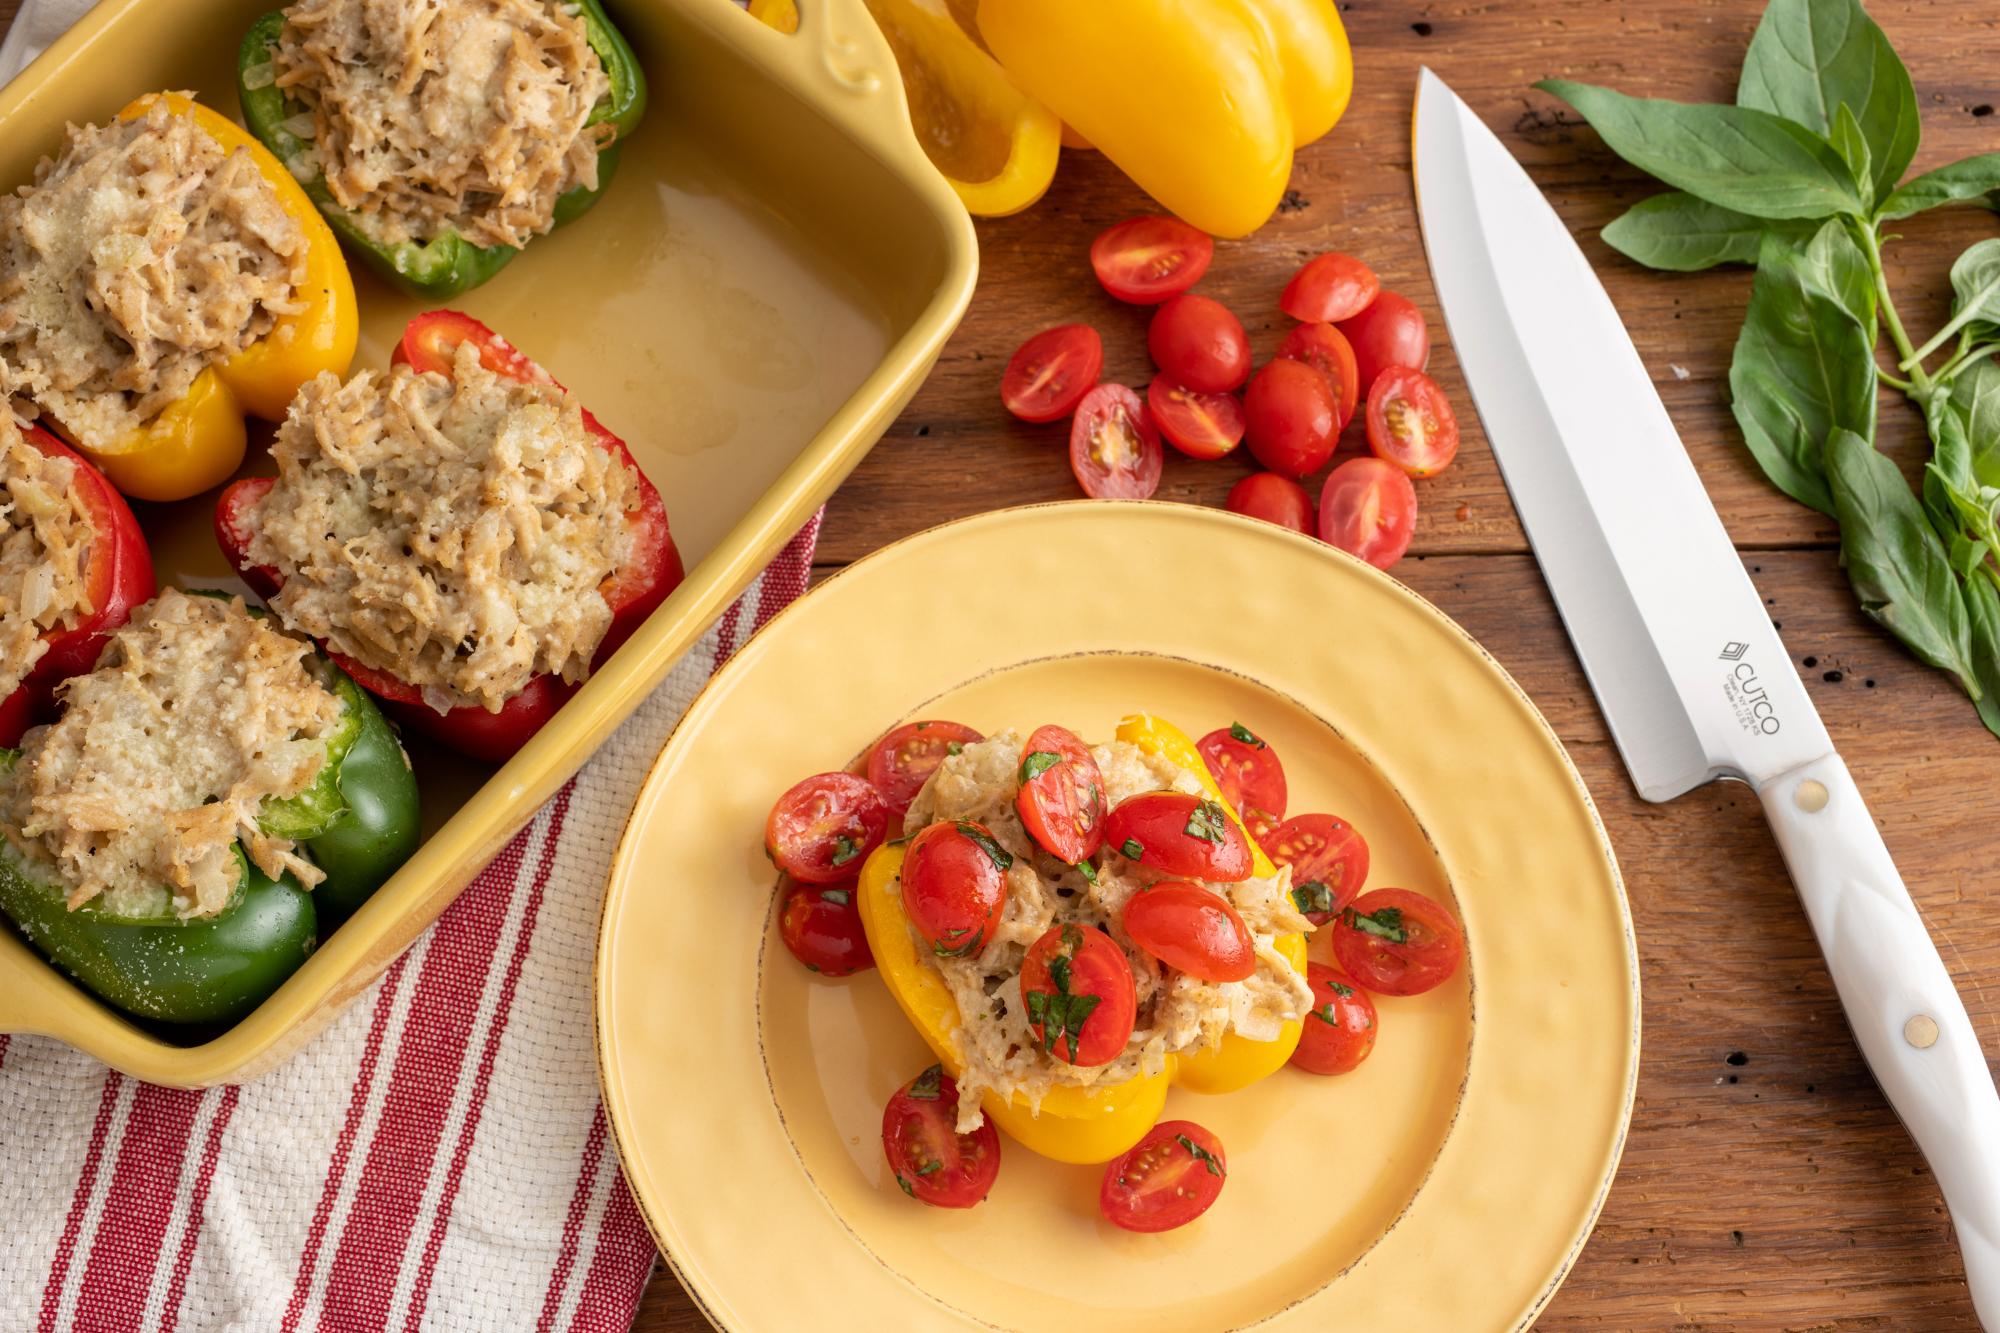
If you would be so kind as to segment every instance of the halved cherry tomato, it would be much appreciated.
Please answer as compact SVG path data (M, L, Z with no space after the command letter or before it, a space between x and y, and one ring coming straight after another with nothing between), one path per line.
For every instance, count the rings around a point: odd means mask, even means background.
M1334 387L1341 430L1351 421L1360 399L1360 378L1353 348L1344 335L1331 323L1297 325L1285 336L1276 353L1276 358L1301 362L1321 371Z
M1282 821L1288 800L1288 788L1283 768L1276 754L1265 741L1238 722L1212 732L1200 739L1197 746L1209 771L1232 808L1236 810L1253 837L1262 843L1261 829L1268 832Z
M1300 1041L1290 1058L1290 1063L1313 1074L1334 1075L1351 1071L1361 1063L1373 1049L1377 1033L1377 1012L1371 997L1344 973L1317 962L1308 962L1307 979L1313 991L1313 1006L1303 1023Z
M969 1135L956 1133L958 1091L955 1082L934 1064L898 1091L885 1107L881 1128L886 1162L904 1193L930 1206L961 1209L973 1207L985 1198L995 1182L1000 1164L1000 1141L990 1118Z
M1122 1054L1136 1024L1136 988L1130 964L1122 948L1101 930L1065 923L1048 930L1028 948L1019 977L1020 991L1032 1038L1043 1051L1077 1067L1104 1065Z
M977 730L945 719L910 722L888 732L870 751L866 765L867 776L892 811L904 814L920 789L947 756L958 753L964 746L985 739Z
M1225 501L1226 508L1233 512L1261 519L1306 535L1314 532L1314 515L1311 499L1296 481L1272 472L1257 472L1243 478L1232 487Z
M1164 462L1159 434L1137 393L1122 384L1101 384L1087 394L1075 413L1070 436L1070 460L1073 473L1087 496L1103 499L1145 499L1157 490Z
M976 956L992 938L1003 916L1008 895L1005 873L1014 861L985 826L970 822L939 822L920 830L909 843L901 872L901 894L907 916L920 938L939 957Z
M1220 458L1234 449L1243 439L1245 424L1241 401L1232 393L1203 393L1183 387L1164 371L1152 380L1146 397L1149 414L1165 440L1190 457L1205 460Z
M1268 362L1251 381L1245 396L1246 437L1250 451L1260 464L1272 471L1294 479L1305 476L1325 464L1334 451L1341 426L1338 401L1329 378L1300 361L1279 358Z
M1192 1121L1160 1121L1140 1142L1106 1167L1100 1192L1100 1210L1108 1221L1130 1232L1153 1233L1168 1231L1192 1221L1212 1206L1225 1184L1227 1168L1223 1147L1214 1134Z
M1009 412L1022 421L1048 423L1070 415L1086 393L1098 383L1104 362L1101 336L1089 325L1069 324L1048 329L1031 337L1014 353L1002 377L1002 398Z
M1372 453L1416 477L1429 477L1445 469L1455 458L1460 441L1454 412L1440 387L1422 371L1394 365L1378 376L1370 390L1367 407L1367 434Z
M1379 281L1370 266L1345 253L1329 252L1311 259L1297 271L1284 290L1279 303L1281 311L1305 323L1337 321L1349 318L1366 308L1376 297L1380 289Z
M1171 791L1156 791L1133 796L1112 810L1105 827L1105 844L1129 859L1170 876L1216 882L1239 882L1251 876L1252 861L1246 837L1219 803L1206 797Z
M1168 880L1139 891L1127 899L1122 926L1135 944L1165 965L1206 982L1244 981L1255 972L1255 944L1239 913L1225 898L1204 886L1186 881Z
M1105 818L1104 786L1101 774L1087 746L1073 732L1052 723L1038 728L1029 738L1021 759L1016 807L1026 832L1036 843L1061 860L1074 865L1094 856L1102 847Z
M811 884L789 879L785 880L779 921L781 937L792 954L811 971L830 977L841 977L874 967L855 897L856 881L850 878L831 884Z
M1337 325L1353 348L1359 373L1359 388L1365 395L1382 371L1396 365L1422 370L1428 360L1429 340L1427 324L1421 311L1402 295L1385 289L1362 311Z
M1238 318L1219 302L1198 294L1184 293L1162 304L1153 317L1148 332L1148 352L1156 366L1183 386L1201 393L1226 393L1239 387L1249 375L1251 359L1247 336Z
M1340 465L1329 476L1320 495L1319 535L1322 540L1384 570L1394 565L1407 551L1413 537L1417 507L1415 491L1406 472L1383 460L1371 457L1352 459Z
M1324 925L1358 896L1364 886L1371 858L1365 839L1350 824L1332 815L1313 813L1289 818L1259 842L1274 863L1293 868L1291 893L1295 906L1316 926Z
M1178 219L1160 216L1141 216L1116 225L1099 234L1091 246L1091 263L1100 283L1116 299L1140 305L1157 304L1192 287L1206 273L1213 256L1213 238Z
M1448 911L1433 900L1407 890L1386 887L1364 894L1341 913L1333 929L1332 948L1341 967L1368 990L1387 995L1408 996L1425 992L1444 982L1456 971L1465 953L1463 933Z
M782 871L805 883L831 884L857 875L864 860L884 839L890 810L876 789L864 779L847 772L829 772L807 778L786 791L775 804L767 820L765 840L767 854Z

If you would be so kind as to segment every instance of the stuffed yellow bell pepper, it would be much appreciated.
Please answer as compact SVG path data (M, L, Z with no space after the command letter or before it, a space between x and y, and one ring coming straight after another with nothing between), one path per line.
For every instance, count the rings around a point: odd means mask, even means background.
M246 148L286 212L298 222L307 240L306 279L298 295L303 309L280 318L271 333L228 360L201 372L183 397L108 448L74 442L125 494L147 500L177 500L202 492L227 479L242 462L246 438L244 415L280 420L297 389L324 369L344 374L354 354L358 333L357 305L352 281L333 235L291 173L245 131L215 111L178 93L148 94L122 109L118 117L128 120L142 116L161 99L175 114L191 116L202 131L226 149Z
M1081 3L1077 0L979 0L978 27L989 50L1024 94L1047 107L1167 208L1200 229L1225 237L1246 235L1272 216L1290 179L1294 150L1326 134L1344 111L1351 93L1353 60L1334 0L1134 0L1127 4Z
M1108 1161L1136 1144L1159 1119L1171 1085L1203 1093L1234 1092L1282 1068L1299 1042L1302 1024L1286 1022L1277 1040L1257 1043L1230 1032L1212 1049L1167 1055L1160 1072L1098 1087L1056 1086L1043 1097L1038 1110L989 1090L982 1094L981 1110L1020 1144L1057 1161L1084 1164ZM964 1064L953 1035L960 1026L960 1011L942 975L923 951L907 916L899 882L905 852L900 845L878 847L865 864L858 886L860 916L878 969L896 1001L949 1072L957 1078ZM1214 783L1191 740L1171 724L1143 713L1123 720L1116 737L1195 773L1238 829L1242 824ZM1277 947L1303 977L1306 966L1306 940L1301 933L1278 938ZM1277 872L1246 831L1256 876L1267 877Z

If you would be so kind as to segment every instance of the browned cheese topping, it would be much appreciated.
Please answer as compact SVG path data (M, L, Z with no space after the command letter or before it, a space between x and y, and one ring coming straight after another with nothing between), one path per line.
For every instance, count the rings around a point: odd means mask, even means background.
M13 693L47 649L40 636L54 629L70 627L93 612L86 576L94 530L89 515L72 488L76 465L68 458L47 456L27 442L10 412L0 408L0 700Z
M209 917L228 905L239 881L233 845L240 840L253 863L273 878L289 871L307 888L324 878L287 840L266 836L257 825L264 801L298 795L313 784L325 762L328 740L340 721L341 703L305 666L311 647L250 615L242 604L168 590L145 605L113 637L94 671L65 684L66 709L57 723L28 732L19 760L0 775L0 831L21 854L50 865L76 908L101 894L145 895L164 885L182 917Z
M273 332L279 317L299 311L297 291L305 276L306 238L246 149L226 150L188 118L157 102L144 117L103 126L69 127L62 154L39 164L34 183L0 199L0 389L27 397L83 443L106 450L184 394L199 374Z
M531 236L551 230L557 198L572 187L597 188L599 152L616 133L610 124L584 125L611 85L578 14L562 0L299 0L289 6L269 77L307 111L293 131L316 145L317 164L334 199L382 244L424 243L452 230L478 246L523 246Z
M630 469L590 438L575 399L557 387L503 378L484 368L472 343L462 343L449 378L399 365L384 377L364 371L344 384L326 372L302 389L272 445L279 479L249 517L251 561L278 570L285 586L270 604L289 628L324 641L331 649L418 687L436 710L469 705L496 711L538 673L582 680L612 619L601 585L631 552L628 513L638 506L636 481Z

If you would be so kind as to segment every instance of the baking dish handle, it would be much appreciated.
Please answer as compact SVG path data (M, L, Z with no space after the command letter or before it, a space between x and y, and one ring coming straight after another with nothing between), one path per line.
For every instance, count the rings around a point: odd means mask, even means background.
M863 0L797 0L799 27L791 43L790 58L797 62L806 81L831 93L827 103L852 131L878 154L894 160L912 155L928 163L912 130L902 77L893 52Z

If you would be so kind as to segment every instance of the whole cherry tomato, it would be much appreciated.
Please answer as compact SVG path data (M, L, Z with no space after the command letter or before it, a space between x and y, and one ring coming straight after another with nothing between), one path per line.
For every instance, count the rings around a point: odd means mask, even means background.
M1272 472L1257 472L1243 478L1232 487L1225 501L1226 508L1233 512L1261 519L1306 535L1313 534L1315 521L1312 500L1296 481Z
M1029 837L1053 855L1074 866L1101 850L1106 811L1102 776L1088 748L1073 732L1053 724L1040 727L1029 737L1018 772L1017 812Z
M1393 365L1378 376L1369 392L1367 410L1367 433L1372 453L1418 478L1433 476L1450 465L1459 449L1459 433L1454 412L1440 387L1421 371Z
M1365 394L1382 371L1396 365L1422 370L1428 360L1429 338L1426 320L1418 307L1399 294L1385 289L1363 310L1337 325L1353 348L1359 372L1359 388Z
M1157 304L1192 287L1206 273L1213 256L1213 238L1174 217L1142 216L1116 225L1099 234L1091 246L1091 264L1101 284L1116 299L1140 305Z
M1149 353L1156 366L1184 387L1203 393L1226 393L1239 387L1249 375L1251 355L1245 330L1234 314L1215 299L1186 292L1163 303L1153 317L1148 334Z
M1303 1023L1300 1041L1290 1059L1290 1063L1313 1074L1332 1075L1348 1072L1358 1066L1374 1048L1377 1032L1377 1012L1371 997L1348 976L1319 962L1308 962L1307 979L1313 991L1313 1006Z
M1245 398L1246 439L1250 450L1260 464L1272 471L1296 480L1324 466L1336 447L1341 421L1335 392L1327 377L1300 361L1279 358L1267 363L1250 382Z
M1073 419L1070 438L1070 460L1073 473L1087 496L1103 499L1145 499L1156 490L1165 464L1159 434L1138 394L1122 384L1100 384L1084 397Z
M1123 928L1137 946L1167 966L1203 981L1220 983L1245 980L1256 972L1255 944L1244 921L1231 903L1210 889L1187 881L1167 880L1137 892L1128 899L1123 914Z
M890 808L899 815L906 812L914 797L946 757L959 753L967 745L982 741L982 735L974 729L952 721L928 720L905 723L886 734L871 750L866 764L868 778Z
M1128 1231L1154 1233L1175 1229L1197 1218L1216 1202L1226 1180L1227 1167L1222 1145L1214 1134L1192 1121L1160 1121L1134 1147L1107 1165L1100 1190L1100 1210L1107 1220Z
M1131 797L1111 811L1105 830L1105 844L1129 859L1170 876L1214 882L1239 882L1251 876L1252 860L1245 835L1219 803L1207 797L1171 791L1155 791Z
M787 879L779 918L781 938L794 956L811 971L830 977L841 977L874 967L873 957L865 935L855 897L856 883L852 879L833 884L810 884Z
M1068 923L1050 928L1028 948L1019 977L1020 994L1032 1038L1043 1051L1077 1067L1104 1065L1122 1054L1134 1029L1137 1003L1134 976L1122 947L1098 929Z
M1347 319L1365 309L1376 297L1380 289L1379 281L1370 267L1358 259L1340 252L1328 252L1311 259L1297 271L1284 290L1279 303L1282 312L1302 322L1329 322Z
M1332 815L1314 813L1297 816L1284 822L1259 842L1274 863L1293 868L1291 895L1298 910L1317 926L1324 925L1361 893L1369 870L1369 851L1366 841L1351 825Z
M1001 1143L989 1118L970 1134L957 1134L958 1089L954 1081L934 1064L897 1092L885 1107L881 1131L887 1164L904 1193L930 1206L961 1209L973 1207L986 1197L998 1176Z
M805 779L780 796L767 819L765 846L770 859L793 878L808 883L833 883L857 875L862 861L884 840L890 809L874 786L864 779L846 772L829 772Z
M1413 537L1417 508L1416 494L1407 474L1392 464L1372 457L1351 459L1335 469L1325 483L1320 500L1319 535L1322 540L1384 570L1394 565L1407 551Z
M1008 893L1005 873L1014 861L982 824L963 822L936 822L917 833L908 845L901 872L901 894L907 916L920 938L938 957L976 956L992 938L1004 914Z
M1089 325L1069 324L1048 329L1031 337L1014 353L1002 377L1002 398L1009 412L1021 420L1036 423L1052 422L1072 414L1084 395L1098 383L1104 361L1101 336Z
M1405 997L1425 992L1443 983L1458 969L1466 951L1462 931L1446 909L1429 898L1397 887L1366 892L1340 914L1333 929L1333 951L1342 968L1369 991Z

